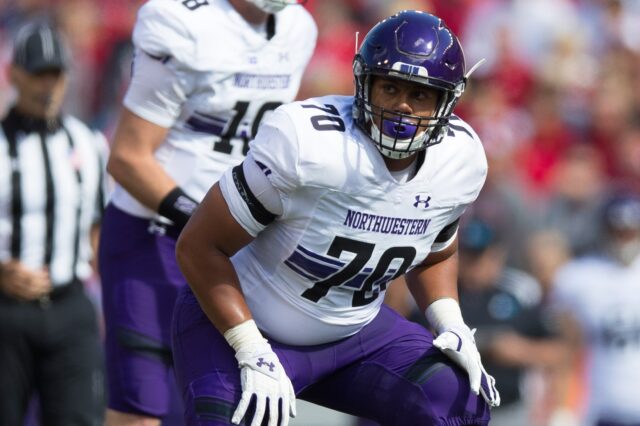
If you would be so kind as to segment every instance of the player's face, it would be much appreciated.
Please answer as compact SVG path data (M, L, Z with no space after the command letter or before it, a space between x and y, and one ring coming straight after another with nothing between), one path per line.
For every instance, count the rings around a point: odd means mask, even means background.
M389 111L424 117L430 117L434 115L436 110L439 97L438 91L419 84L398 79L382 77L377 76L372 82L370 98L374 111L379 108ZM384 118L392 118L387 116Z

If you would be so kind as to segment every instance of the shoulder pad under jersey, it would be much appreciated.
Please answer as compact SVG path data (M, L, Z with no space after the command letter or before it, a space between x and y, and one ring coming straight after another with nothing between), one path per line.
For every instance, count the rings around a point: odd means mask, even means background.
M216 7L215 2L202 0L150 0L141 7L138 13L132 37L136 47L153 56L161 58L170 57L184 64L188 64L195 60L197 54L198 44L197 31L202 27L204 22L210 21ZM208 22L214 27L215 22Z

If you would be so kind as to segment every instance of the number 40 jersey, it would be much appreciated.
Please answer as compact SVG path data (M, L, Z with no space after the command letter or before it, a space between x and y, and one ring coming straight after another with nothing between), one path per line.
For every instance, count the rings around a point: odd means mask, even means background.
M448 136L439 144L428 148L413 178L403 183L393 179L373 141L354 125L352 118L353 97L329 96L284 105L264 120L245 162L254 161L278 193L282 208L282 214L272 217L248 187L243 165L227 170L220 182L220 188L233 216L255 239L232 258L247 302L259 328L269 336L285 344L310 345L334 341L354 334L376 316L389 281L421 263L430 252L444 249L454 239L455 235L443 243L435 240L444 228L457 221L467 206L476 198L486 179L487 165L483 148L475 132L459 118L452 117Z
M131 82L123 104L133 113L157 125L170 129L165 141L154 153L163 168L187 194L198 201L229 166L239 164L247 153L249 140L255 135L260 120L281 104L292 101L297 94L303 73L315 47L317 28L310 14L301 6L290 6L269 17L264 27L255 27L243 19L227 0L149 0L139 11L133 33L135 52ZM112 200L119 208L137 216L154 217L155 213L140 204L121 187L117 187Z

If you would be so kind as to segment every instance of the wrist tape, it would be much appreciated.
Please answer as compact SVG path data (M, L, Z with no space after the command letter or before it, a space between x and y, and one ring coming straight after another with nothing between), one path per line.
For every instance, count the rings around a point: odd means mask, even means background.
M428 321L435 330L437 335L446 330L458 325L464 325L464 322L458 302L452 298L443 298L435 301L429 305L425 311L425 315Z
M158 211L159 214L169 219L181 230L186 224L198 205L197 201L190 197L179 187L176 187L169 192L161 202Z
M244 348L258 344L266 343L267 341L262 335L255 323L254 320L251 319L233 327L226 331L223 335L226 340L229 344L236 352L240 352Z

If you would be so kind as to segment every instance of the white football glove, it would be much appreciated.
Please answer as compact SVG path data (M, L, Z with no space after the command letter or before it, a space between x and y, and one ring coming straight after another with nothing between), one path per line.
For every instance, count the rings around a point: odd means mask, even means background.
M240 369L242 393L241 398L231 420L235 424L239 424L244 417L251 400L255 395L256 403L255 413L250 426L261 426L266 410L267 404L269 404L269 426L287 426L289 422L289 416L296 417L296 399L292 384L278 358L267 341L262 337L253 321L248 321L233 328L225 333L225 337L236 351L236 357ZM279 424L279 404L282 408L282 419Z
M495 385L495 379L487 373L481 362L481 358L476 345L474 337L475 329L473 331L465 324L457 301L452 298L443 298L435 301L426 309L425 314L429 322L435 329L438 334L437 338L433 340L433 345L440 350L468 373L471 389L476 395L481 394L490 407L500 406L500 396Z
M466 325L462 324L442 332L433 342L433 344L469 374L470 386L472 390L476 395L480 393L488 404L492 407L496 407L500 405L500 396L495 385L495 379L487 373L482 364L480 355L476 346L474 336L476 329L470 330Z

